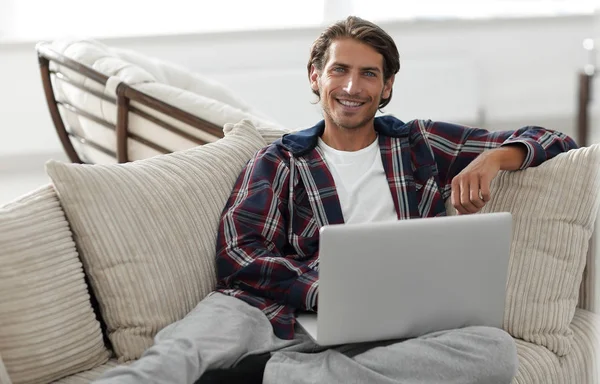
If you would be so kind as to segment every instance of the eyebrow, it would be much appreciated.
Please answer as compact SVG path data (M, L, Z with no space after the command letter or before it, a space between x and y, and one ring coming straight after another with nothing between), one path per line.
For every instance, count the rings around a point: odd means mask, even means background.
M382 71L377 67L360 67L360 70L363 71L371 71L380 73ZM332 63L332 67L336 66L346 68L350 68L350 66L349 65L337 62L333 62L335 63Z

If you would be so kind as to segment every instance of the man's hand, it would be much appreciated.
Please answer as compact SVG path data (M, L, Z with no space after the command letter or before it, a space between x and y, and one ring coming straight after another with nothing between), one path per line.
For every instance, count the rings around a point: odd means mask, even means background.
M496 176L500 170L518 170L523 163L527 154L527 150L525 146L523 144L507 146L483 152L456 176L452 179L451 203L456 208L459 214L468 214L475 213L482 209L491 198L490 189L491 182Z

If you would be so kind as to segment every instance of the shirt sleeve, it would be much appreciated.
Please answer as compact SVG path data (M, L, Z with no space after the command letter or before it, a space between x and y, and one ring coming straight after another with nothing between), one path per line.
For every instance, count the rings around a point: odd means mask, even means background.
M486 150L511 145L524 145L527 150L527 155L520 169L525 169L529 167L535 167L561 153L577 148L575 141L565 134L535 126L529 126L513 131L496 131L492 132L482 129L448 123L427 121L423 123L425 136L432 150L437 167L442 189L446 191L450 188L452 179L473 161L479 155Z
M265 149L259 152L246 166L239 177L221 216L217 241L217 262L218 288L230 288L242 290L254 295L274 300L278 303L305 310L315 310L317 301L318 287L318 272L309 267L309 263L297 255L284 254L284 250L294 249L288 244L286 223L287 211L287 194L289 183L289 168L280 157Z

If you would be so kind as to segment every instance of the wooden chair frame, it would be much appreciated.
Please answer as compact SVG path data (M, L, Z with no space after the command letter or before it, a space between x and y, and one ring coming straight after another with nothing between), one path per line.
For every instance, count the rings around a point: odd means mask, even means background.
M589 105L591 100L592 90L592 86L594 75L593 73L580 72L578 76L578 89L577 118L576 127L577 143L581 146L585 146L589 145L588 139L590 129L589 124Z
M578 75L578 94L577 105L576 128L576 140L579 146L583 147L590 145L589 140L590 127L589 120L589 107L592 97L592 85L595 74L582 71ZM583 274L583 278L579 296L579 307L586 309L591 310L595 299L593 289L594 283L596 276L594 265L594 256L597 245L592 237L588 251L586 265ZM600 225L599 221L596 225Z
M131 101L135 102L176 119L193 127L217 137L223 137L222 127L209 122L137 90L122 82L117 86L116 99L74 82L65 74L49 67L51 62L74 71L99 84L105 86L109 77L52 49L50 43L43 42L36 45L44 92L52 120L63 147L70 160L74 163L84 163L74 148L72 140L75 140L81 144L86 145L117 159L119 163L128 162L128 139L134 140L162 153L172 152L158 144L128 131L128 122L129 114L133 113L158 125L198 145L206 144L206 142L174 126L131 105ZM116 125L82 110L63 100L57 100L53 87L52 76L56 79L67 83L102 100L115 104L117 109ZM116 135L116 152L88 139L77 135L70 129L60 113L60 106L86 119L90 120L115 131Z

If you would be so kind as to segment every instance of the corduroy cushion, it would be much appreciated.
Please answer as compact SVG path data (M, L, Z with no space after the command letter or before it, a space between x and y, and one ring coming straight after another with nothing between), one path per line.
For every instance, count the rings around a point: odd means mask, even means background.
M110 354L104 346L100 325L92 309L81 263L79 259L69 226L54 190L51 186L45 186L0 209L0 355L13 383L47 383L65 376L93 368L107 361ZM4 375L0 367L0 379Z
M155 334L165 326L182 318L213 289L216 279L214 257L219 217L236 179L244 166L254 153L267 144L249 121L243 121L226 129L226 137L216 142L185 151L119 165L85 165L48 162L47 168L69 220L87 273L99 303L115 353L121 362L139 358L145 349L152 345Z
M543 346L561 356L568 354L573 335L570 325L574 315L589 243L600 204L600 144L561 154L537 167L517 172L502 172L493 180L491 188L492 200L482 209L480 213L501 212L511 212L513 216L513 230L503 328L513 336ZM449 214L455 212L447 202Z
M567 356L559 357L544 347L520 340L516 340L519 363L519 371L511 384L587 384L600 383L600 315L577 308L571 326L574 336L571 351Z
M106 372L120 365L116 359L110 359L109 361L102 365L94 368L90 370L72 375L64 378L52 383L53 384L88 384L99 378Z

